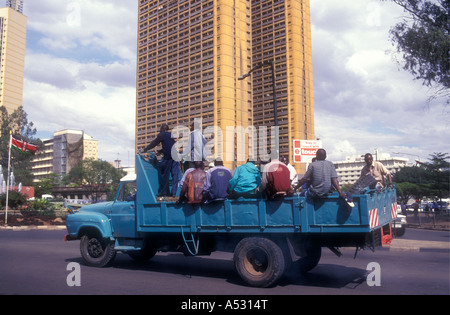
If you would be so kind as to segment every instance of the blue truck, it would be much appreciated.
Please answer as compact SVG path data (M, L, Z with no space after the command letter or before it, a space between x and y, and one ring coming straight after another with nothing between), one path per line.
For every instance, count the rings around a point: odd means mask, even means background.
M215 251L232 252L235 269L245 283L257 287L267 287L275 285L288 268L295 268L300 272L306 272L314 268L319 262L323 248L328 248L339 256L341 247L353 247L357 250L367 248L374 249L392 241L391 222L396 218L396 192L393 187L379 191L367 189L359 195L353 195L352 207L335 193L326 198L317 199L296 195L276 200L267 200L263 198L226 200L204 204L179 204L172 200L157 198L159 182L157 158L147 159L139 153L136 157L136 173L122 179L114 201L84 206L78 211L67 215L66 222L68 233L65 237L65 241L80 240L80 252L85 263L90 266L103 267L112 264L117 252L122 252L139 261L151 259L157 252L181 252L187 255L208 255Z

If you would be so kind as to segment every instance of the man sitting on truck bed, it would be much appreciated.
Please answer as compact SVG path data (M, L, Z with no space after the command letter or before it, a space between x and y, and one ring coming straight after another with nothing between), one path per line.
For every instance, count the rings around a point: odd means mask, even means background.
M265 165L262 172L262 183L261 187L262 191L266 194L268 199L280 198L288 195L292 192L291 187L290 172L286 165L276 158L271 160L271 162Z
M340 197L344 199L345 195L341 190L337 177L337 173L334 165L331 161L326 161L326 152L323 148L316 151L316 161L310 164L307 171L301 180L298 182L297 187L300 187L308 181L310 182L309 193L312 197L317 197L322 198L327 197L330 193L333 186L338 192Z
M203 169L203 161L195 161L194 163L195 169L186 176L186 180L184 181L183 186L181 190L179 199L177 203L181 203L186 200L190 204L197 204L203 202L203 190L204 184L206 177L206 173Z
M229 182L228 188L229 192L229 198L233 198L235 199L240 197L249 198L257 198L256 190L261 184L261 177L259 169L256 167L252 161L248 160L247 163L237 167L234 173L233 177Z
M212 201L225 200L228 194L228 190L227 190L229 182L232 177L231 171L227 168L223 166L223 161L217 159L214 163L214 167L209 169L206 174L206 177L203 189L204 189L203 194L204 193L206 203L207 202Z

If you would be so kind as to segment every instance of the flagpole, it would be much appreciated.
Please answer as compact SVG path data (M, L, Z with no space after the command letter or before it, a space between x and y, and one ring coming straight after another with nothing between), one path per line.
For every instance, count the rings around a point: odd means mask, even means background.
M11 155L12 137L12 131L10 131L10 136L9 151L8 162L7 181L6 201L5 214L5 225L7 225L8 209L9 190L10 172L10 163Z

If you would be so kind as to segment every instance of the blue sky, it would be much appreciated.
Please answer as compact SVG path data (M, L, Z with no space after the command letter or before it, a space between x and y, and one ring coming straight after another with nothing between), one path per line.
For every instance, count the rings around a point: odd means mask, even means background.
M450 152L448 108L443 106L443 100L427 104L430 91L419 82L413 81L412 76L401 70L392 53L393 49L388 36L389 28L401 19L402 11L392 3L375 0L311 0L314 82L315 124L316 136L321 138L330 160L339 161L350 155L371 152L377 149L384 153L403 152L426 160L432 152ZM24 109L43 137L61 129L79 129L99 140L99 158L110 161L120 157L123 165L134 164L135 96L137 9L138 0L24 0L24 13L28 18L27 46L24 88Z

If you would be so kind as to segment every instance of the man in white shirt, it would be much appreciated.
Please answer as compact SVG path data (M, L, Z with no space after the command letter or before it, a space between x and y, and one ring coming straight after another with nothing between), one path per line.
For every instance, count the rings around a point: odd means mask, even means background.
M289 170L290 174L291 186L295 187L297 185L298 179L298 175L296 170L289 162L287 158L288 157L282 156L281 158L281 162L282 162L286 165Z

